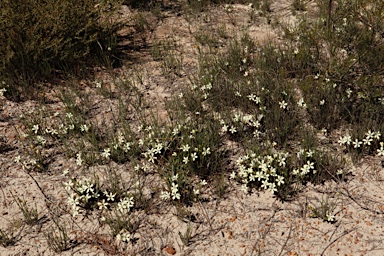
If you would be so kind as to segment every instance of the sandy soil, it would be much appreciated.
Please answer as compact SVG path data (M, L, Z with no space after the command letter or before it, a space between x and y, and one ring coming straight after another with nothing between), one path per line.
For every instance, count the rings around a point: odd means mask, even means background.
M283 203L267 192L255 192L245 195L235 181L229 181L230 191L222 198L209 198L188 208L194 217L192 221L177 217L175 207L158 200L150 211L136 214L141 224L131 243L124 245L116 243L109 234L107 227L100 222L100 215L96 212L86 216L73 217L66 206L67 194L60 184L67 181L70 176L82 175L73 158L68 160L56 149L52 149L48 173L27 173L14 160L18 155L25 156L25 146L16 131L24 130L19 116L38 109L38 102L31 101L13 102L1 97L0 124L0 218L0 227L3 231L17 226L14 244L0 248L0 255L56 255L48 247L44 234L58 217L67 225L73 247L61 254L71 255L215 255L384 255L383 235L384 229L383 177L384 171L379 158L366 158L357 166L351 167L349 176L338 183L331 181L319 186L310 185L292 201ZM218 6L204 13L187 17L174 12L164 12L161 20L148 13L148 19L153 18L156 22L148 33L142 35L148 46L138 51L128 49L127 53L135 57L133 62L115 70L115 74L129 73L134 69L142 71L143 77L142 88L162 115L162 100L189 84L188 77L197 71L196 33L201 29L215 33L220 26L225 29L230 38L247 31L254 40L261 42L269 38L279 41L279 31L256 13L254 20L250 20L251 8L247 5L230 5L230 12L223 6ZM161 63L151 58L150 49L155 40L173 39L184 59L181 74L164 77L161 72ZM328 223L316 218L311 218L307 205L319 205L321 200L326 195L336 204L336 218L334 223ZM24 225L23 217L11 193L28 199L28 204L37 205L41 218L38 225L32 226ZM286 1L279 0L273 2L271 17L294 23L295 19ZM116 106L115 101L106 102L94 96L95 118L109 120L111 111L103 108L107 103ZM188 247L181 241L179 233L184 234L189 226L193 234ZM130 164L116 164L112 167L129 177ZM155 174L147 176L147 183L154 187L159 178ZM97 166L94 171L103 177L108 171L107 166ZM83 80L83 89L91 93L95 85ZM49 106L60 110L62 106L53 96ZM108 82L108 75L100 72L98 76ZM314 15L315 9L309 9L309 15ZM69 173L63 176L63 171L69 169ZM126 251L117 250L125 247Z

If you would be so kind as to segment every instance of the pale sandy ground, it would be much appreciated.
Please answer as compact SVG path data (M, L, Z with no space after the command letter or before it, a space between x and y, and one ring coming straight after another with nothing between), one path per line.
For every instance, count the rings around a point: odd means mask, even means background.
M384 229L383 179L384 171L379 158L367 158L358 166L350 168L351 175L338 183L330 181L318 186L310 185L291 202L282 203L267 192L255 192L245 195L235 181L229 181L229 192L222 198L210 198L205 202L197 203L189 208L196 219L192 222L175 217L176 208L171 205L158 200L149 213L135 213L138 219L142 219L140 227L134 237L134 242L124 246L126 250L117 254L122 255L136 254L141 255L340 255L384 255L383 233ZM14 160L17 155L24 155L24 146L16 134L15 128L21 129L20 115L38 107L34 101L12 102L2 98L0 116L0 228L7 231L12 223L19 227L16 233L16 244L0 248L0 255L56 255L48 249L44 233L52 224L52 216L58 216L67 224L71 239L81 243L62 255L113 255L116 251L107 228L100 223L97 211L88 216L80 216L73 218L66 208L67 196L60 182L68 182L68 176L81 174L73 159L67 160L56 149L52 149L52 161L49 166L50 173L32 173L29 177ZM205 14L187 19L174 13L166 13L164 19L158 23L151 34L145 35L149 44L155 39L173 38L178 44L178 48L183 54L183 71L180 77L165 78L161 75L159 62L153 61L148 50L137 54L140 61L134 68L142 71L146 92L160 110L163 98L170 95L183 85L188 85L187 75L196 70L196 52L194 34L198 28L215 31L219 24L224 24L230 35L234 31L246 31L258 42L270 37L278 41L278 32L266 23L265 18L259 17L254 22L249 22L250 7L246 5L231 5L232 10L229 14L223 6L217 7L209 12L210 18L205 24L200 22ZM28 199L28 203L36 205L42 217L40 224L32 227L22 224L22 215L10 192ZM318 206L325 195L329 197L331 202L336 204L336 222L331 224L309 216L308 204ZM272 6L273 10L272 15L288 22L295 22L285 1L275 1ZM184 234L189 224L192 232L190 244L186 247L180 240L179 232ZM130 165L114 165L115 169L129 177ZM155 174L147 176L149 187L156 187L157 178ZM102 165L95 171L102 177L107 170ZM100 111L98 118L108 118L107 114ZM66 176L61 175L66 168L71 172ZM122 68L128 72L133 65ZM58 103L53 102L51 106L61 107ZM100 106L107 103L99 101Z

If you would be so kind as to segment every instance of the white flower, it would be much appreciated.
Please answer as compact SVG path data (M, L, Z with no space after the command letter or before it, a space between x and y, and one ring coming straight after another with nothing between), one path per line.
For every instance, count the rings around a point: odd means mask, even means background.
M320 104L321 106L325 104L325 100L324 99L320 101Z
M128 210L129 211L134 205L133 197L124 197L123 200L122 198L118 204L118 208L120 212L124 212L124 210Z
M184 152L188 152L190 148L191 147L187 144L188 145L183 145L181 146L181 150Z
M79 166L81 166L83 162L83 161L81 157L81 152L79 152L78 154L77 152L76 164Z
M65 169L62 174L64 176L65 176L69 173L69 169Z
M308 108L307 107L306 103L305 103L303 98L302 98L298 101L297 105L304 108Z
M191 154L191 157L192 161L195 161L198 157L196 152L195 152Z
M116 241L121 241L126 242L126 243L130 241L131 237L131 234L124 229L120 232L120 233L116 235Z
M209 146L208 148L203 148L202 154L203 156L210 155L211 154Z
M276 182L277 186L281 186L279 185L286 183L284 181L284 177L282 176L277 176Z
M207 183L205 179L200 181L201 186L203 186L207 185Z
M107 201L109 201L113 202L115 198L116 194L111 193L113 192L108 193L106 190L104 193L107 198Z
M247 193L248 192L248 188L246 183L244 184L242 184L241 189L244 193Z
M198 189L193 189L193 193L196 195L199 195L200 194L200 190Z
M230 126L232 127L228 130L233 134L237 132L236 127L232 126Z
M379 156L384 156L384 142L380 142L380 149L377 149L378 155Z
M170 198L170 193L166 191L161 191L160 198L165 201L169 200Z
M178 193L176 192L171 194L172 198L172 200L177 200L181 198L181 195Z
M171 193L175 193L178 192L178 184L174 182L173 181L171 189Z
M19 154L14 160L14 162L19 163L21 159L21 157Z
M352 142L353 145L355 149L360 147L363 143L360 141L357 140L359 139L354 139L356 140Z
M306 164L300 169L301 171L301 175L303 175L303 176L309 173L311 168L310 167L310 166Z
M328 222L333 222L335 217L335 216L330 213L327 213L326 217Z
M264 179L262 182L261 188L267 190L269 186L269 183L267 179Z
M183 157L183 162L184 164L188 164L189 160L188 157Z
M350 99L352 92L352 91L349 87L346 91L348 99L349 97Z
M73 114L71 113L66 113L66 117L69 119L72 119L73 118Z
M105 209L107 209L108 204L109 205L106 201L105 203L105 199L101 200L103 201L97 203L97 205L98 205L100 210Z
M340 145L344 145L345 144L350 145L352 141L352 139L350 135L347 135L343 137L340 137L338 142Z
M309 161L307 161L307 166L308 164L309 169L314 169L314 163Z
M2 97L7 90L5 89L7 88L3 88L1 89L0 90L0 97Z
M178 174L175 174L177 175L173 175L171 178L171 181L177 181L178 179Z
M274 183L269 183L269 185L268 190L273 193L276 192L277 192L276 184Z
M364 138L363 140L363 144L366 145L371 145L371 142L374 140L371 138Z
M80 126L80 130L83 132L88 132L89 129L87 125L85 124Z
M228 130L228 126L224 124L221 129L221 132L226 133Z
M239 91L236 91L235 96L240 97L241 97L241 95Z
M33 125L32 132L33 130L36 135L39 129L39 125L37 124L35 125Z
M106 150L105 148L102 154L101 154L104 158L109 159L110 155L110 148L106 148Z
M249 100L255 102L257 104L259 104L261 102L260 97L255 96L257 95L251 94L247 96Z
M65 190L70 191L72 188L74 184L73 184L72 180L68 181L70 182L64 183L64 186Z
M94 82L96 87L97 88L101 88L102 87L102 83L100 81L96 81Z
M127 232L124 232L121 237L122 241L125 242L129 242L130 240L131 235Z
M281 109L286 109L287 105L288 107L288 102L287 104L284 100L280 102L279 103Z
M131 144L132 143L128 142L124 144L126 145L123 146L123 150L126 154L131 148Z
M279 163L280 168L281 167L285 167L286 165L286 161L285 163L286 159L287 158L282 157L281 158L280 157L278 161Z
M371 132L371 130L369 130L365 135L367 139L374 138L375 136L375 132Z
M236 177L236 173L234 170L230 175L230 179L235 179Z

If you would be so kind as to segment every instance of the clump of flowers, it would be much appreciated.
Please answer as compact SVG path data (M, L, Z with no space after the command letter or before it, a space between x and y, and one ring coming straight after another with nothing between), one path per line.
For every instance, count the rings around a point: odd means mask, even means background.
M224 121L223 119L220 120L221 130L221 134L226 134L233 138L237 136L241 136L241 134L251 133L254 137L258 138L261 134L260 127L261 129L261 123L260 123L263 116L261 114L257 117L253 116L255 115L245 114L244 114L240 112L235 114L234 115L232 119L228 121Z
M352 152L356 152L362 153L373 154L377 153L379 156L382 155L382 148L381 146L383 142L380 141L381 137L381 135L380 131L374 131L368 130L364 135L364 137L359 139L360 138L352 138L352 136L348 134L339 138L338 142L341 146L345 146L347 151Z
M87 210L97 209L102 210L109 210L112 204L116 204L120 212L125 212L129 211L134 205L134 197L127 195L126 196L118 195L106 189L102 189L98 180L99 179L93 180L89 178L85 178L81 180L77 180L73 178L68 182L64 184L65 189L69 192L69 197L68 202L72 209L74 216L78 215L82 209Z
M289 155L286 153L278 153L270 155L258 155L255 153L251 153L240 157L239 158L236 163L239 170L237 173L233 172L229 178L235 179L237 178L243 183L242 188L243 192L248 192L248 188L252 186L255 187L270 191L273 193L277 191L280 186L285 183L285 176L282 171L282 169L286 168L286 157Z
M313 180L320 174L316 167L319 165L324 164L327 158L325 153L318 152L317 150L307 150L301 149L295 154L291 154L287 152L278 152L260 155L253 152L247 154L239 157L236 163L237 165L238 171L234 171L230 176L231 179L236 179L242 183L242 189L246 194L249 190L249 189L254 187L272 192L281 196L286 196L286 193L281 193L280 188L285 191L289 191L289 186L294 183L301 184L307 181Z

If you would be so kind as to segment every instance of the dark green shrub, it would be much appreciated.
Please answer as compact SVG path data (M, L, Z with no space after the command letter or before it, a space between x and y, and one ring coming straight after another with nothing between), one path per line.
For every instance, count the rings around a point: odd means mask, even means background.
M98 2L91 0L80 1L74 0L22 0L18 1L4 0L0 2L0 74L3 79L23 79L23 81L36 81L50 76L55 71L78 71L84 65L97 61L109 59L116 47L116 34L118 27L118 23L113 21L112 16L118 5L116 0Z

